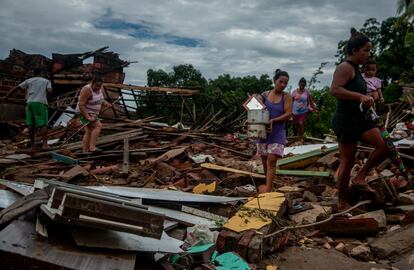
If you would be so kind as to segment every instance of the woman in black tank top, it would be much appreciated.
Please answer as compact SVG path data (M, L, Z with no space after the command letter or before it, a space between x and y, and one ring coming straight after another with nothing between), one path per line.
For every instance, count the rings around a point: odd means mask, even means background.
M337 66L333 78L331 89L331 94L337 98L337 108L333 120L333 128L338 138L340 155L340 165L338 169L338 184L339 182L338 207L339 210L345 210L350 207L349 192L350 173L353 166L357 147L357 142L360 140L375 147L375 149L370 155L364 167L360 170L355 178L351 181L351 185L358 189L370 192L374 192L368 185L365 179L372 168L385 158L388 150L381 136L379 129L373 126L372 122L359 110L360 102L367 108L374 105L374 101L371 97L367 95L367 89L366 84L359 70L359 65L364 64L368 59L372 44L366 36L352 28L351 35L346 47L347 55L346 61Z

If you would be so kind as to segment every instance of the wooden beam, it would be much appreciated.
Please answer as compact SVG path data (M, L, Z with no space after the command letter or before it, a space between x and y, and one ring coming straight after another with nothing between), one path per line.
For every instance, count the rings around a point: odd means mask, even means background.
M232 168L225 167L210 163L204 163L200 165L203 168L214 170L218 170L223 171L247 175L257 178L265 179L265 175L260 174L247 171L244 171Z
M54 79L53 82L55 84L75 84L80 85L85 84L89 81L87 80L76 80L60 79Z
M123 168L122 170L123 174L128 174L129 166L129 139L125 137L124 142L123 160Z
M303 154L295 155L291 157L284 158L277 161L277 166L282 169L302 168L307 166L313 163L318 160L321 155L325 155L338 150L338 146L334 146L334 147L329 148L321 150L321 149L314 150Z
M329 171L317 171L297 170L284 170L276 169L276 175L290 176L307 177L319 177L328 178L332 176L331 172ZM263 167L258 167L258 172L260 173L264 173Z
M195 95L200 94L198 90L187 89L173 88L155 87L141 86L124 84L106 83L104 83L104 87L120 88L122 89L136 91L146 91L165 92L178 93Z

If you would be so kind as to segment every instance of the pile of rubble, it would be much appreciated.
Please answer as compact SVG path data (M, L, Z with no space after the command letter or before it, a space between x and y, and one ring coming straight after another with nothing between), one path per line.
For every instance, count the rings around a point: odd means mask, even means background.
M362 193L354 193L358 209L338 214L336 176L339 161L338 147L336 143L315 142L315 138L308 139L305 144L285 148L285 158L278 161L276 192L257 194L258 187L265 182L260 157L254 156L256 146L242 134L221 135L181 129L158 122L157 117L135 120L104 121L103 133L96 144L104 151L98 154L82 154L81 134L73 134L79 129L76 122L49 131L50 151L28 155L25 149L27 141L24 133L0 142L0 183L3 188L0 193L0 211L1 267L7 269L31 268L106 269L153 269L154 265L168 269L264 269L303 269L307 268L328 269L411 269L414 243L410 235L414 229L414 191L390 160L385 161L370 173L369 184L377 191L375 197ZM353 174L362 166L371 149L360 146ZM400 145L406 161L408 175L412 173L409 144ZM362 209L366 212L359 214L354 212Z

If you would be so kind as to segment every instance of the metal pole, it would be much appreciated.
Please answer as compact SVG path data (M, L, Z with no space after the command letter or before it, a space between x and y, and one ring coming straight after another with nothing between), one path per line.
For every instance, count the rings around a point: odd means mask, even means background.
M123 168L122 170L123 174L128 174L129 166L129 139L125 137L124 142L123 160Z

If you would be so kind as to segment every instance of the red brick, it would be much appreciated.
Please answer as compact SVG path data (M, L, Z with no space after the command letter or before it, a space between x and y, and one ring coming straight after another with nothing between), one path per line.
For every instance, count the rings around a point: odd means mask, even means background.
M237 244L239 241L242 235L238 233L231 231L232 230L223 229L219 234L216 243L217 250L219 253L223 253L233 251L236 249Z
M237 247L236 252L243 258L247 260L248 258L248 250L251 239L255 236L255 231L251 230L243 233L237 245Z

